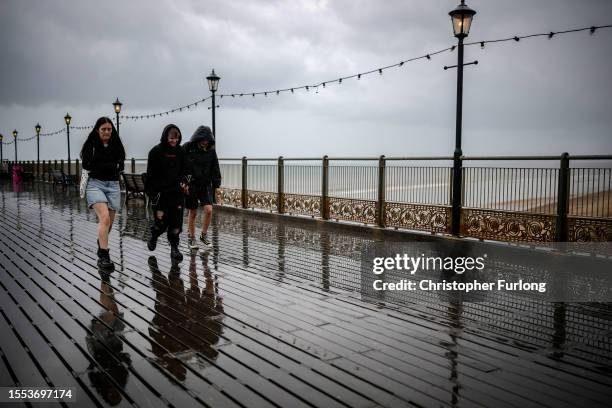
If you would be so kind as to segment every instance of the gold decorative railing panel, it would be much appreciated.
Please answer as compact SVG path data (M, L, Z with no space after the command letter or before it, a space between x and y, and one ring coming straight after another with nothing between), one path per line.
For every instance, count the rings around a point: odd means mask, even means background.
M320 216L321 212L321 196L290 194L285 193L284 195L283 212L290 214L299 214L316 216Z
M221 205L228 205L237 207L241 207L241 189L218 188L216 191L216 202Z
M504 241L512 241L551 242L556 240L556 216L549 215L502 211L463 208L461 215L461 234L465 236Z
M446 233L450 231L451 206L445 206L413 204L390 202L385 202L385 225L389 227L396 227L417 230Z
M372 224L376 224L376 201L361 200L329 197L329 218L331 219L344 220Z
M612 219L608 219L581 217L570 217L568 219L568 241L579 242L612 242Z
M276 211L278 208L277 206L278 194L273 192L267 192L247 190L247 208L258 208L260 209Z

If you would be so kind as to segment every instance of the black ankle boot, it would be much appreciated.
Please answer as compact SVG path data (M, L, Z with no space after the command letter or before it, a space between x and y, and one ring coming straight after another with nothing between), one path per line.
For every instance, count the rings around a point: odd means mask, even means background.
M150 251L154 251L156 248L157 241L157 237L153 235L151 235L151 236L147 242L147 246Z
M171 256L172 260L176 262L180 262L183 260L183 256L178 247L178 245L171 245Z
M114 264L110 259L109 251L110 250L106 249L99 248L97 252L98 258L97 264L100 269L109 270L114 270Z

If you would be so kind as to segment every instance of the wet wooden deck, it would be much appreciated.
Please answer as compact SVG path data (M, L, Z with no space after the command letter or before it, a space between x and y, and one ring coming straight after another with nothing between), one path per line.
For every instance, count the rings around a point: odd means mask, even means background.
M95 218L75 194L39 184L25 185L21 191L1 183L0 224L0 387L27 386L71 387L76 390L78 406L338 407L420 406L427 407L609 407L612 400L612 313L609 307L566 304L561 311L554 307L535 309L520 303L488 304L452 304L423 300L409 304L377 304L366 301L359 293L360 248L375 236L364 232L352 232L260 218L255 215L218 211L212 229L214 249L186 258L177 268L170 265L169 249L162 238L154 257L146 250L147 224L145 211L135 200L122 212L111 233L111 256L118 267L108 280L97 272L95 251ZM565 325L560 331L557 317L562 312Z

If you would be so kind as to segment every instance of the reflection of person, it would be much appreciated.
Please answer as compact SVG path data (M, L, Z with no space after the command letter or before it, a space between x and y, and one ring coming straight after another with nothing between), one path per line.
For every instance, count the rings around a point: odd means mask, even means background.
M113 406L119 404L122 399L121 393L108 377L110 376L115 383L122 387L126 385L129 372L126 366L132 364L128 353L122 352L123 344L119 337L122 333L125 327L124 323L117 317L120 315L109 280L108 274L102 274L100 290L100 302L104 308L96 319L92 319L90 327L91 334L87 336L86 342L89 353L98 364L93 364L89 367L88 376L93 386L106 402Z
M182 136L179 127L169 123L163 130L160 143L151 149L148 156L146 181L148 194L151 199L154 217L154 222L151 228L151 236L147 244L150 251L155 251L158 237L167 230L167 236L171 249L171 258L177 262L182 261L183 257L178 248L183 221L183 208L184 204L183 183L185 160L184 150L180 145Z
M173 264L166 278L159 269L156 257L152 256L147 260L152 274L152 284L156 294L155 311L149 330L150 337L155 340L152 344L152 351L158 356L160 364L167 369L179 380L184 381L186 377L186 367L172 355L184 351L185 347L171 337L178 335L175 325L184 323L186 307L183 282L180 277L180 269L177 265ZM172 332L172 336L167 335Z
M89 177L86 189L87 206L95 210L98 220L98 266L107 269L115 268L110 259L108 244L108 237L116 212L120 210L121 202L121 196L119 182L119 177L124 168L125 152L122 142L111 120L106 117L101 117L96 122L93 129L89 134L81 150L82 168L89 171Z
M201 350L207 357L214 358L219 354L214 347L219 340L222 329L220 319L222 319L223 307L222 299L218 294L218 285L215 281L208 265L208 253L203 253L201 258L203 266L203 271L205 282L204 287L200 290L197 276L197 272L195 264L195 256L192 256L190 267L190 287L187 293L188 312L193 318L188 321L188 329L207 341L208 346Z
M156 257L150 256L149 265L152 275L153 287L156 293L155 314L151 322L149 334L152 339L152 351L158 356L160 365L168 369L179 381L184 381L186 377L186 368L175 356L180 353L199 352L209 359L217 358L218 353L213 346L218 343L221 332L221 320L222 305L215 293L215 286L209 271L205 290L201 291L198 284L195 259L192 255L190 266L190 286L186 291L178 266L173 265L167 278L159 271Z
M186 198L186 206L188 210L188 244L191 250L197 250L198 246L195 239L195 222L197 215L197 210L200 205L203 209L202 218L202 230L200 236L200 240L207 249L213 246L207 234L212 216L212 205L215 199L215 190L221 185L221 172L215 148L215 140L209 126L199 126L192 136L189 142L184 145L187 168L186 174L190 181L189 192Z

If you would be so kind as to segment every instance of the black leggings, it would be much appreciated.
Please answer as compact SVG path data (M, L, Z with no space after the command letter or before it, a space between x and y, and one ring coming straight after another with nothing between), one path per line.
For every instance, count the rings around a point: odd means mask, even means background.
M179 236L182 231L184 206L183 203L182 195L179 197L169 197L165 200L161 200L156 205L152 206L154 219L154 223L151 227L151 235L156 239L166 231L167 231L168 242L173 246L179 244ZM158 219L157 212L159 211L163 212L163 216Z

